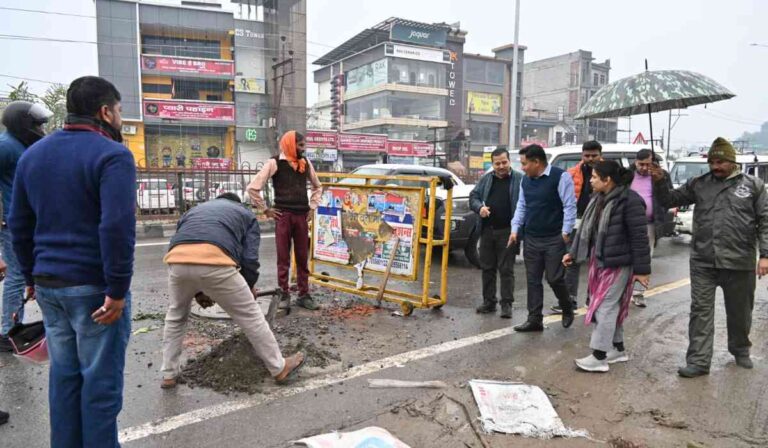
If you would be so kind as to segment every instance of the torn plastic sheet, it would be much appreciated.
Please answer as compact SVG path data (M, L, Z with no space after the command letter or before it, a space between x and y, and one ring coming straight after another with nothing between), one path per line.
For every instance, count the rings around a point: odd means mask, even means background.
M565 427L551 403L547 395L539 387L520 383L505 382L486 380L471 380L470 385L481 415L480 419L485 431L513 434L536 438L545 439L556 437L589 437L589 433L585 430L575 430Z
M294 444L303 445L309 448L411 448L384 429L379 427L367 427L357 431L344 433L337 432L320 435L302 439L294 442Z

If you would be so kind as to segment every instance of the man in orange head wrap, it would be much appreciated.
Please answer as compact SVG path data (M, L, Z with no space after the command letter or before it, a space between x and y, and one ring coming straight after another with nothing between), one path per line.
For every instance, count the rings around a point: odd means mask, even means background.
M303 135L295 131L287 131L280 140L280 154L269 159L246 189L254 206L259 210L265 210L265 214L276 221L275 236L277 260L278 283L283 292L283 300L290 300L289 279L291 242L293 242L297 269L298 297L297 304L307 309L316 310L318 306L310 295L308 287L309 272L308 267L308 254L309 246L308 223L310 211L316 209L321 199L322 186L310 161L304 157L305 139ZM271 178L274 194L272 207L268 209L261 192ZM311 183L311 199L307 195L307 182Z

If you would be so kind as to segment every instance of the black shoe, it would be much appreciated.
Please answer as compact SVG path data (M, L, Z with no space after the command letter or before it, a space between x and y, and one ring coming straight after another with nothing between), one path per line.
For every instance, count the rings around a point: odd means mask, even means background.
M0 336L0 352L13 352L14 349L9 338L6 336Z
M515 332L540 332L544 330L543 324L540 322L527 321L524 323L514 327Z
M2 425L8 422L10 414L6 412L0 410L0 425Z
M693 365L687 365L687 366L678 370L678 375L684 378L693 378L709 374L709 370L704 368Z
M573 309L569 310L562 313L562 319L561 323L564 328L569 328L573 324L575 316L574 313Z
M501 305L501 312L500 316L501 318L510 319L512 318L512 304L510 303L506 303Z
M494 303L488 302L484 302L482 305L476 308L476 312L480 314L486 314L495 313L496 309L496 304Z
M737 365L743 368L748 369L752 369L754 366L752 361L749 355L745 355L747 356L735 356L735 361Z

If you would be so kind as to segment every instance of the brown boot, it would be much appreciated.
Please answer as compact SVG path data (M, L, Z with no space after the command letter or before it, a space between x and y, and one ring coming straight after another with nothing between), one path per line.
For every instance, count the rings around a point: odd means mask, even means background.
M285 359L285 367L278 375L274 377L276 382L279 384L283 384L293 378L303 365L305 361L305 356L303 352L299 352L295 354L286 358Z
M162 380L161 387L163 389L172 389L176 387L177 386L177 382L176 378L165 378Z

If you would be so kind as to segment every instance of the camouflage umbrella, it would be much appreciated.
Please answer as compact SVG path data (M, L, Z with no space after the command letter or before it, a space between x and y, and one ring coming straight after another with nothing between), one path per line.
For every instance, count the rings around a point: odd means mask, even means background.
M603 87L591 97L576 116L575 119L609 118L648 113L656 112L673 109L680 109L696 105L729 99L735 96L731 91L706 76L694 72L678 70L646 71L639 74L621 79ZM651 143L653 146L653 132L651 124Z
M593 118L608 118L634 115L649 112L656 112L681 108L728 99L735 96L731 91L706 76L691 71L664 70L662 71L648 71L616 81L603 87L594 94L575 117L576 119Z

